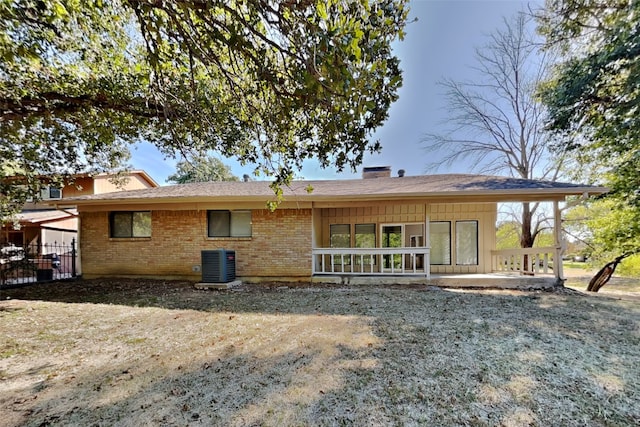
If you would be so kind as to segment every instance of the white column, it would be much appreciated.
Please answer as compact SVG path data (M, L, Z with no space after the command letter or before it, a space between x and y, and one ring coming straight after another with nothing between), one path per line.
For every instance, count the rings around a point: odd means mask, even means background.
M564 253L565 247L562 230L562 223L561 212L558 201L553 201L554 215L554 229L555 243L554 266L555 277L559 280L564 280L562 257Z
M431 205L425 204L425 217L424 232L423 241L425 247L429 248L429 253L431 248L430 235L430 218L429 211ZM424 266L425 272L427 279L430 279L430 252L429 256L425 257L424 262Z

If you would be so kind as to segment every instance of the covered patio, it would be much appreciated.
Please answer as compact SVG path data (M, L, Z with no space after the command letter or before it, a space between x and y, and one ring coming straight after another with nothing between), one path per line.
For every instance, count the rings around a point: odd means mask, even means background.
M473 274L432 275L429 266L430 247L408 247L403 248L323 248L313 249L313 275L391 276L413 276L426 277L427 279L457 276L473 276ZM562 259L563 246L560 247L519 248L491 251L492 273L483 275L491 277L538 276L547 277L551 276L563 281L562 262L554 268L553 259ZM379 263L389 266L381 270L374 267ZM404 259L405 263L397 261Z
M376 194L350 194L348 199L334 196L331 201L316 200L313 204L313 225L312 274L315 281L366 283L372 278L378 283L409 283L454 284L458 286L509 286L515 280L537 286L564 282L565 278L561 260L566 247L562 230L562 208L569 201L604 192L605 188L507 178L461 175L449 175L447 182L416 183L410 178L399 178L394 181L395 188L387 191L383 198ZM523 203L546 203L552 218L553 245L541 247L497 249L497 203ZM363 179L365 183L375 184L378 179ZM405 183L405 188L396 187Z

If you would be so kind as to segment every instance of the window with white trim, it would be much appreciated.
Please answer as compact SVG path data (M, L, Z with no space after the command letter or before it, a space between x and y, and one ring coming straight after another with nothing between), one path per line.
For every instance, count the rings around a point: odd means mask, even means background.
M355 248L376 248L376 224L372 223L373 224L355 224ZM368 255L362 257L356 256L355 261L356 265L360 265L361 261L363 265L377 264L377 257Z
M50 186L46 186L41 189L40 196L42 200L57 200L62 198L62 190L60 187Z
M431 246L430 253L430 264L435 265L451 265L451 223L448 221L438 221L434 222L430 222L430 242Z
M252 237L252 214L250 210L210 210L207 212L208 230L208 237Z
M465 221L456 221L455 225L456 229L456 265L478 265L478 221L472 220L467 220Z

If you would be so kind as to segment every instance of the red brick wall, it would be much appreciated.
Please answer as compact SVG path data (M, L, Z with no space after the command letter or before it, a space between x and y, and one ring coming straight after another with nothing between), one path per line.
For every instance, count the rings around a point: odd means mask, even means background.
M312 215L310 209L279 209L274 212L259 210L252 210L252 238L207 238L207 211L152 211L152 237L139 239L109 239L108 212L80 212L80 250L84 277L125 276L178 277L199 280L201 273L192 271L192 267L201 263L201 250L222 248L236 251L236 274L240 277L311 277L311 241Z

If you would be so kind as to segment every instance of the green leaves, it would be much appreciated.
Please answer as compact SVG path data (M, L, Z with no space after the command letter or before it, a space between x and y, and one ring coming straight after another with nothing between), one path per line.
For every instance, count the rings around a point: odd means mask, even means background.
M603 204L608 211L591 221L597 247L612 253L631 253L640 251L640 242L637 237L640 228L640 117L638 109L640 105L640 3L617 0L613 1L587 0L547 1L547 8L541 19L541 31L547 35L549 46L565 48L566 60L558 66L554 78L544 86L541 92L543 101L547 104L551 115L550 127L557 132L560 146L574 151L580 160L586 160L585 170L600 170L601 178L612 190Z
M238 181L237 177L233 175L231 169L218 158L204 155L196 155L191 158L186 158L177 163L177 171L166 179L169 182L180 184L197 182L220 181Z
M617 3L610 8L597 8L598 2L586 2L582 9L574 9L574 15L565 19L582 23L595 13L600 25L597 29L588 31L583 37L589 42L582 54L572 56L559 66L554 80L548 84L542 93L551 113L551 127L565 137L563 144L570 148L594 152L598 162L609 170L609 182L615 194L634 204L640 205L640 197L633 191L640 186L640 120L638 110L640 100L640 5L636 2ZM577 24L566 23L573 35Z
M63 165L65 170L101 167L105 159L114 160L127 144L143 139L155 143L166 155L192 150L234 157L283 183L310 158L316 158L324 166L356 168L366 151L380 149L370 136L384 121L402 83L398 59L391 53L391 42L402 36L407 14L406 0L288 2L253 0L232 3L225 0L160 2L148 0L0 0L0 58L0 143L27 174L61 173L33 148L45 140L62 149L59 157L71 160Z
M325 4L326 3L322 1L318 1L317 4L317 15L320 19L325 21L328 20L328 16Z

